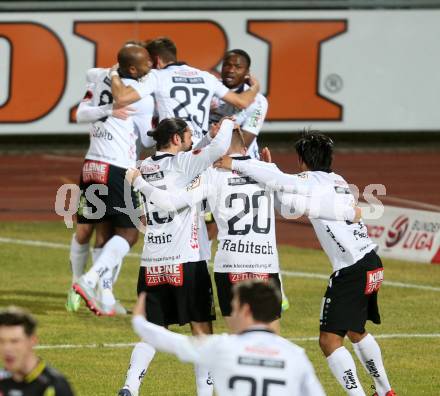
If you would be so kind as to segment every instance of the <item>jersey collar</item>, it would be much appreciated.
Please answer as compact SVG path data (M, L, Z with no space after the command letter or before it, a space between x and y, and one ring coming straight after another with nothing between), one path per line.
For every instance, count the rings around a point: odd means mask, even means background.
M45 369L46 365L42 360L40 360L34 369L24 377L24 381L27 383L29 383L35 381Z
M174 154L166 152L162 152L158 151L155 155L151 156L151 158L153 161L157 161L164 158L169 157L173 157L174 155Z
M231 155L231 159L232 158L235 160L247 160L251 159L251 157L247 155L248 156L243 156L241 155L237 156Z
M273 331L267 327L260 326L256 327L251 327L237 334L239 335L243 335L248 333L257 332L264 332L274 334L274 331Z
M164 67L161 69L165 69L169 67L176 66L182 66L187 64L184 62L176 62L178 61L168 64Z

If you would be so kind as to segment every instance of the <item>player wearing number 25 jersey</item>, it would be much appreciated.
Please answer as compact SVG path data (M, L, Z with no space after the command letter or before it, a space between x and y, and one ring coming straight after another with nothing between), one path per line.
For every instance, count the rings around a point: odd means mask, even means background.
M303 349L270 331L269 323L280 315L281 295L271 282L253 280L242 282L234 286L233 293L231 320L234 334L196 337L189 337L166 330L145 320L145 296L141 295L135 308L132 324L135 331L144 341L149 343L159 350L174 354L181 360L204 365L209 368L214 380L214 386L217 396L323 396L324 392ZM147 308L146 312L147 318L149 313Z
M125 87L116 73L111 73L112 79L112 91L115 101L121 105L126 105L134 102L150 94L154 94L159 120L172 117L182 118L191 124L193 131L193 143L197 144L203 136L207 132L211 99L215 96L240 108L245 108L252 103L259 89L259 83L252 78L252 86L245 92L237 93L229 89L219 81L214 75L177 61L177 50L174 43L169 38L159 38L149 42L146 47L153 61L153 67L157 70L151 70L139 86Z

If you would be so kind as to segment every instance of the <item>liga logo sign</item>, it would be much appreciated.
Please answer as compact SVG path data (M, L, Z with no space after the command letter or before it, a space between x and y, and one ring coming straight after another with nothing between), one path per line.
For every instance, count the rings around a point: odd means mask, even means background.
M440 262L439 250L440 242L440 213L386 206L382 218L375 220L367 220L367 226L369 235L379 246L381 255L395 258L425 262Z

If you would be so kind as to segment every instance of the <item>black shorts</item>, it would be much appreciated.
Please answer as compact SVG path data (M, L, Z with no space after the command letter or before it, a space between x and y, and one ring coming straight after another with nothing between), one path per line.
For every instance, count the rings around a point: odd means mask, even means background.
M81 193L77 215L77 222L80 224L92 224L110 220L113 226L127 228L136 228L129 215L120 211L115 208L127 208L124 197L124 186L126 169L122 168L103 162L92 160L86 160L83 165L80 180L80 185ZM140 194L135 192L130 188L130 198L134 208L141 207L142 201ZM102 201L96 205L87 198L86 192L89 188L89 194L93 194L95 203L97 202L98 198ZM107 190L108 194L103 194L92 187L99 185ZM102 213L97 212L98 207Z
M378 292L383 280L383 266L381 260L374 250L373 250L352 266L337 271L331 275L327 289L321 305L320 326L321 331L333 333L344 337L349 330L359 333L365 333L365 321L369 320L376 324L381 324L377 298Z
M142 291L147 291L146 305L147 319L151 322L161 326L167 326L173 324L183 325L192 322L207 322L215 320L215 311L211 280L206 261L200 261L171 265L162 265L154 267L140 267L137 290L139 295Z
M275 285L281 293L281 285L278 273L269 273L263 274L246 272L244 273L227 273L215 272L214 277L216 285L219 304L223 316L230 316L232 310L231 306L232 298L232 287L238 282L250 279L260 279L267 280L272 279ZM277 317L281 317L281 304L280 307L280 313Z

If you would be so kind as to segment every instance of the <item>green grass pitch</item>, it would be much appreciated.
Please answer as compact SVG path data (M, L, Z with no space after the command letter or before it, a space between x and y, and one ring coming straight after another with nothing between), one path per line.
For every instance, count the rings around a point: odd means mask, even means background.
M45 241L65 245L70 244L71 232L61 223L1 223L0 228L0 308L12 304L25 307L35 314L39 322L40 356L67 375L78 396L114 396L122 385L132 348L128 344L138 341L130 328L130 317L98 318L83 307L75 315L65 311L64 304L71 277L68 262L68 250L62 246L45 247L6 242L4 238ZM400 287L384 284L379 296L383 324L379 326L369 324L367 328L373 335L395 335L388 338L378 338L390 380L398 395L436 396L440 394L440 266L417 264L385 259L385 281L434 287L438 290ZM332 377L316 341L304 339L317 336L320 302L327 283L325 279L296 276L283 276L283 282L292 307L282 316L282 334L305 348L328 395L341 396L345 394ZM196 395L192 365L180 363L175 357L158 353L148 371L140 395ZM318 274L330 274L330 265L322 251L279 246L282 270ZM130 307L134 303L139 261L137 257L127 257L115 292L123 304ZM366 393L371 394L370 386L372 382L358 363L358 371ZM227 331L218 309L214 332ZM187 326L173 329L188 334ZM140 241L133 250L140 254L141 245Z

